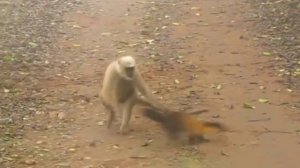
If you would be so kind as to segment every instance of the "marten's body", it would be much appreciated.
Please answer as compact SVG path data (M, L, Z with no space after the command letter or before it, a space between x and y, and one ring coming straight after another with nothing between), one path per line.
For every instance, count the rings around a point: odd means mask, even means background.
M226 129L220 123L212 122L208 122L200 121L194 118L190 115L185 113L175 112L167 112L163 113L158 111L158 110L150 108L146 108L144 111L144 115L154 121L159 122L169 135L169 137L173 139L177 138L178 134L181 133L187 133L189 138L189 142L193 144L194 143L195 143L199 140L205 140L203 136L204 134L215 133Z

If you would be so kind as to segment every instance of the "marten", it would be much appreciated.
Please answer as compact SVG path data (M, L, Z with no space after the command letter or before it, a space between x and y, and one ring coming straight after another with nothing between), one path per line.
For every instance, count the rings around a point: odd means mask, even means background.
M194 144L199 142L208 141L208 140L203 137L204 134L215 133L226 130L224 125L220 124L221 123L214 122L200 121L194 118L190 115L182 112L162 112L159 110L155 108L144 108L143 111L144 116L148 118L161 124L161 125L166 131L171 139L177 139L178 135L181 133L187 133L189 141L190 144Z

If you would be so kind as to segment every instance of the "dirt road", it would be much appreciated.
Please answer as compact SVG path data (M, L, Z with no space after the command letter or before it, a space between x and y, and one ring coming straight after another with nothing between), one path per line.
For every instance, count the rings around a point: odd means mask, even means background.
M25 150L26 155L19 156L13 167L51 167L94 168L157 167L200 168L204 167L219 168L260 168L271 167L275 168L296 167L300 164L299 156L300 152L299 128L300 114L296 104L299 99L299 92L288 90L271 66L277 63L274 59L262 55L263 49L253 39L251 29L252 23L246 12L250 10L247 5L237 0L217 1L219 0L203 1L190 0L184 1L175 0L169 1L119 0L84 0L78 8L66 14L63 20L64 33L56 43L58 54L47 57L47 61L54 66L41 77L44 98L47 102L43 111L38 113L26 127L25 138L18 140L19 147ZM132 132L125 136L117 134L118 124L111 130L106 130L105 125L106 114L98 101L97 94L101 84L104 70L110 61L122 55L134 55L137 59L145 79L151 88L164 103L175 109L208 109L209 113L199 115L200 119L220 121L229 126L232 131L213 136L211 142L194 146L168 143L165 135L158 125L142 117L136 108L131 124Z

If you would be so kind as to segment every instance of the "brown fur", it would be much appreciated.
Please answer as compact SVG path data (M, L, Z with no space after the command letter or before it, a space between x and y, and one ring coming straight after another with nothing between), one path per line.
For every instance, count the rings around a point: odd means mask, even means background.
M160 112L159 110L151 108L145 108L144 111L144 115L154 121L159 122L166 131L171 139L176 139L179 133L187 133L189 138L189 143L193 144L200 140L205 140L203 136L204 134L217 133L217 132L225 130L225 128L222 124L215 122L210 122L200 121L185 113L177 112Z

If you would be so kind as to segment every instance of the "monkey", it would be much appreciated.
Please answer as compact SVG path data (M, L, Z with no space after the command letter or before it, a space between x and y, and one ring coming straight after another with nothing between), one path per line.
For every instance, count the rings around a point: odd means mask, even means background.
M122 118L120 129L120 133L124 134L128 133L129 129L129 123L134 105L139 104L157 109L165 109L154 97L147 86L142 77L136 64L134 57L130 56L123 56L112 62L108 66L105 71L103 81L102 88L100 89L99 96L101 100L104 107L109 113L107 120L107 128L110 128L112 123L115 119L116 112L121 112Z

